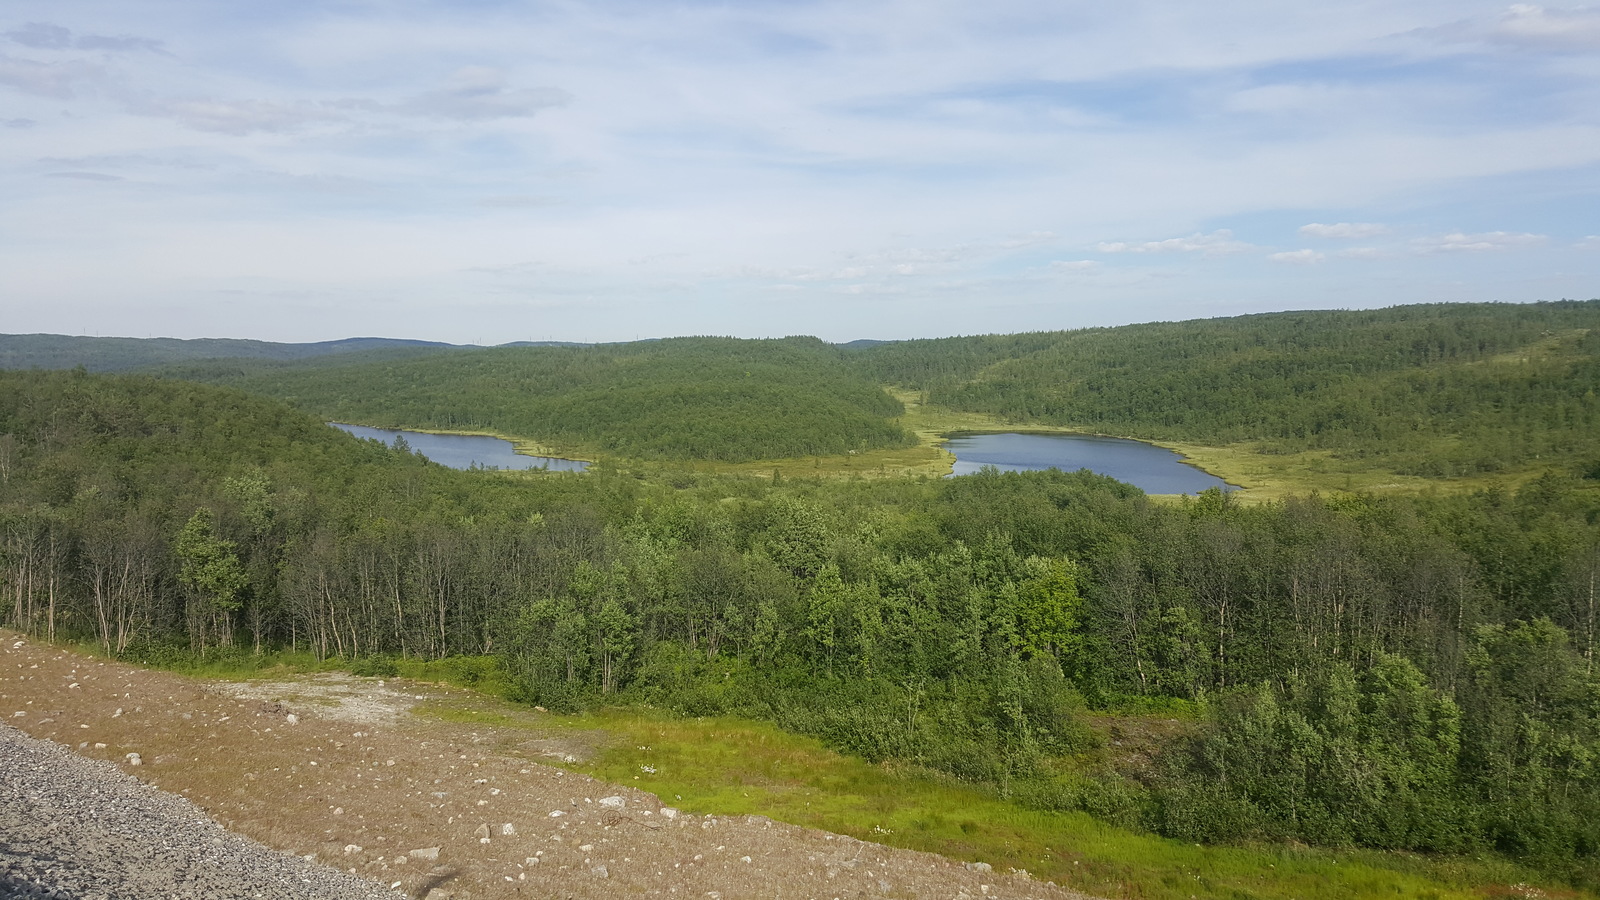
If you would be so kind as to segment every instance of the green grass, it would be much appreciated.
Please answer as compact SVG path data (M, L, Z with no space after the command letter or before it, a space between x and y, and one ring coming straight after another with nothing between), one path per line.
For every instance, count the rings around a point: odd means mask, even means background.
M728 718L678 719L655 710L612 709L576 716L525 717L487 707L429 710L429 714L465 724L607 734L599 753L568 768L654 792L666 803L698 814L753 814L896 846L1029 871L1034 877L1100 896L1157 900L1268 898L1470 898L1526 896L1509 886L1541 883L1539 877L1506 862L1371 852L1340 852L1290 847L1201 847L1112 826L1084 814L1034 811L987 792L926 772L889 765L874 765L833 752L816 740L789 734L767 724ZM1583 896L1562 888L1540 885L1546 896Z

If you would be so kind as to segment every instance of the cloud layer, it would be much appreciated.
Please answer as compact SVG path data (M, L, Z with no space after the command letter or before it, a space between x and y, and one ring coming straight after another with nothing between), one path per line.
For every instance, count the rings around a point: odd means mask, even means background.
M818 334L835 339L1068 327L1310 306L1600 295L1600 260L1592 240L1600 181L1600 8L1432 0L1295 7L1245 0L1196 7L1138 1L1107 7L1010 0L977 5L805 0L782 4L476 4L183 6L144 0L12 0L0 23L0 265L8 274L5 327L15 330L321 339L376 332L449 340L616 339L677 333Z

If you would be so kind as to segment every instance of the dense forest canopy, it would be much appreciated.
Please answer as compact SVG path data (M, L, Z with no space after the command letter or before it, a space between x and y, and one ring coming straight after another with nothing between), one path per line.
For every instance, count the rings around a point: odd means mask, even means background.
M602 463L588 475L456 472L375 442L357 440L281 403L229 389L150 378L37 372L0 374L0 617L33 633L95 641L108 652L143 661L293 647L379 670L389 656L493 655L526 700L565 710L602 702L645 702L691 715L733 713L768 719L874 760L898 760L985 785L1035 807L1078 810L1188 840L1289 839L1316 844L1508 855L1582 883L1600 879L1600 672L1600 502L1594 482L1555 471L1518 489L1409 497L1313 496L1247 506L1215 491L1179 504L1153 503L1135 488L1089 473L985 474L957 479L811 480L623 472ZM1207 724L1140 772L1073 763L1090 745L1083 709L1195 709Z
M1061 332L895 342L860 352L857 365L876 379L923 390L929 402L1011 420L1073 426L1096 432L1218 446L1247 441L1272 454L1327 449L1410 475L1445 476L1514 470L1538 460L1578 461L1594 455L1600 433L1600 300L1526 304L1439 304L1361 311L1295 312Z
M391 351L416 352L450 349L450 345L424 341L375 338L357 338L298 344L236 339L201 339L94 337L45 334L0 334L0 369L62 369L83 366L87 371L105 372L126 371L209 359L232 358L287 361L334 355Z
M309 345L77 338L38 343L49 336L0 336L0 367L22 361L47 368L93 351L89 369L166 361L154 374L234 386L287 401L325 419L383 426L504 433L575 453L640 459L745 461L835 455L908 446L913 441L895 420L904 410L883 388L910 389L928 404L1017 426L1035 424L1274 455L1327 452L1363 469L1429 478L1531 473L1553 464L1575 472L1600 463L1600 300L1523 304L1435 304L1374 310L1295 312L1054 332L830 345L811 338L756 340L689 338L594 346L470 348L386 345L367 349L370 339ZM197 360L211 346L229 359Z
M291 366L232 362L170 370L168 374L217 382L280 398L329 420L426 429L497 432L633 458L745 460L823 455L910 445L910 435L889 420L904 410L874 382L843 364L844 351L813 338L750 341L727 338L683 338L669 340L575 348L529 347L463 351L384 361L327 359Z

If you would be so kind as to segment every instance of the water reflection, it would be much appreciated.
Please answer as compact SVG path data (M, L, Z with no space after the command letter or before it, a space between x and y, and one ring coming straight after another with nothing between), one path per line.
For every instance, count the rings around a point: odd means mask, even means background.
M957 457L952 475L972 474L985 466L994 466L1004 471L1026 471L1053 468L1070 471L1086 468L1134 485L1151 494L1193 494L1215 487L1225 490L1237 489L1221 479L1184 462L1182 456L1170 450L1138 441L1078 434L1050 434L996 433L952 435L943 446Z
M583 471L588 465L585 461L523 455L515 452L513 444L502 439L487 436L440 434L376 428L338 423L328 423L360 438L373 438L391 445L396 437L403 437L410 448L432 461L457 469L469 469L475 465L480 467L517 470L544 468L554 471Z

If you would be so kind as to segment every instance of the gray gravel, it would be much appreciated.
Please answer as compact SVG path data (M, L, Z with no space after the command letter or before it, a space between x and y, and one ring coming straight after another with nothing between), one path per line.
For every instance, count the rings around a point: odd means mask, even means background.
M0 725L0 899L145 900L152 898L183 900L233 900L247 898L298 900L396 900L400 895L366 880L277 851L226 831L187 800L141 783L110 764L80 757L57 744L32 738L9 726Z

